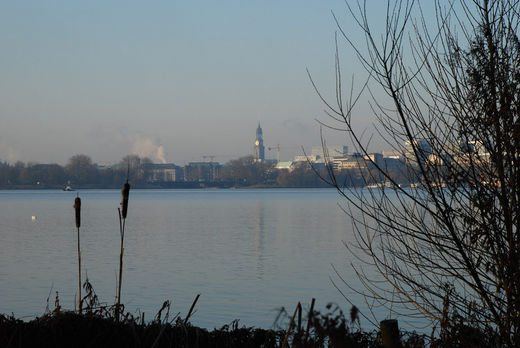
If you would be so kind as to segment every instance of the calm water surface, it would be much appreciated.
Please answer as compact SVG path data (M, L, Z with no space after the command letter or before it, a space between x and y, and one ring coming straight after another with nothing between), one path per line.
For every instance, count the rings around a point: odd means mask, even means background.
M173 301L173 312L186 314L196 294L201 294L192 323L207 328L219 327L235 319L248 326L271 327L280 307L285 306L291 313L298 301L308 304L314 296L320 309L330 302L335 302L348 312L349 306L329 279L335 277L331 264L340 269L347 280L355 283L355 277L350 273L344 241L351 239L351 222L338 206L339 197L333 189L282 190L257 189L249 190L131 190L126 236L122 298L128 310L145 312L150 320L166 299ZM72 310L77 289L77 257L73 202L77 192L49 191L0 191L0 313L11 313L29 319L43 313L50 292L52 305L55 292L59 292L61 305ZM120 190L83 190L78 192L82 200L82 254L83 278L87 273L101 301L114 303L119 255L119 236L117 210L120 199Z

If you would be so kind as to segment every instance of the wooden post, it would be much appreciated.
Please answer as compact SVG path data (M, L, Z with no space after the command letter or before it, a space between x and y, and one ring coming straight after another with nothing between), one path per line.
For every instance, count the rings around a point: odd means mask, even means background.
M389 320L384 320L380 322L380 331L381 335L382 343L385 348L398 348L402 347L400 337L398 325L398 321L394 319L387 319Z

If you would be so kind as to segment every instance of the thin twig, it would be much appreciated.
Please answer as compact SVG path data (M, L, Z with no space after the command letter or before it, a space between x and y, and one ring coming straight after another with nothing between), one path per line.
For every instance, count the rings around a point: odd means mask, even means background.
M200 296L198 293L194 300L186 317L184 321L184 324L187 324L188 320L190 317L198 300Z

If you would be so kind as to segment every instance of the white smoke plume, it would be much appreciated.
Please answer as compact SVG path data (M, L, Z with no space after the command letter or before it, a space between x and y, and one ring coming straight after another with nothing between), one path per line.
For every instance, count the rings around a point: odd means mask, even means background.
M162 163L167 163L165 151L163 145L157 145L152 139L148 138L139 138L135 140L132 146L132 153L142 158L147 157L155 161Z
M163 164L167 163L166 159L165 158L165 151L163 146L161 144L159 147L158 145L156 152L156 156L161 163Z
M20 151L18 150L9 143L6 139L2 139L1 141L0 139L0 163L6 161L11 164L13 164L17 161L22 157Z

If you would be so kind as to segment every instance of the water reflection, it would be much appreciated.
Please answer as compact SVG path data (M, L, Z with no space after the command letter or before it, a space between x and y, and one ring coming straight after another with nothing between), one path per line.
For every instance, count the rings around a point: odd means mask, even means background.
M255 236L255 246L256 268L256 278L260 280L263 279L265 267L264 266L264 230L265 224L264 220L265 216L264 209L265 201L257 200L254 218Z
M131 196L127 237L125 241L125 270L122 298L130 311L139 310L153 316L165 299L173 300L175 311L187 311L197 293L202 293L192 323L209 328L218 327L238 318L242 324L270 328L276 315L276 308L292 306L299 301L308 302L313 297L317 298L317 309L329 302L345 302L330 281L332 263L342 270L346 270L345 250L341 241L349 238L348 219L337 207L337 194L332 190L235 190L157 191L135 190ZM65 308L73 308L76 289L75 239L72 203L75 195L59 192L41 191L28 194L24 192L0 193L0 287L2 294L0 313L14 313L18 316L41 315L51 286L60 293L60 301ZM113 300L118 259L118 239L116 211L120 198L119 190L80 192L85 207L83 263L100 299L109 303ZM32 215L38 216L36 223L30 220Z

